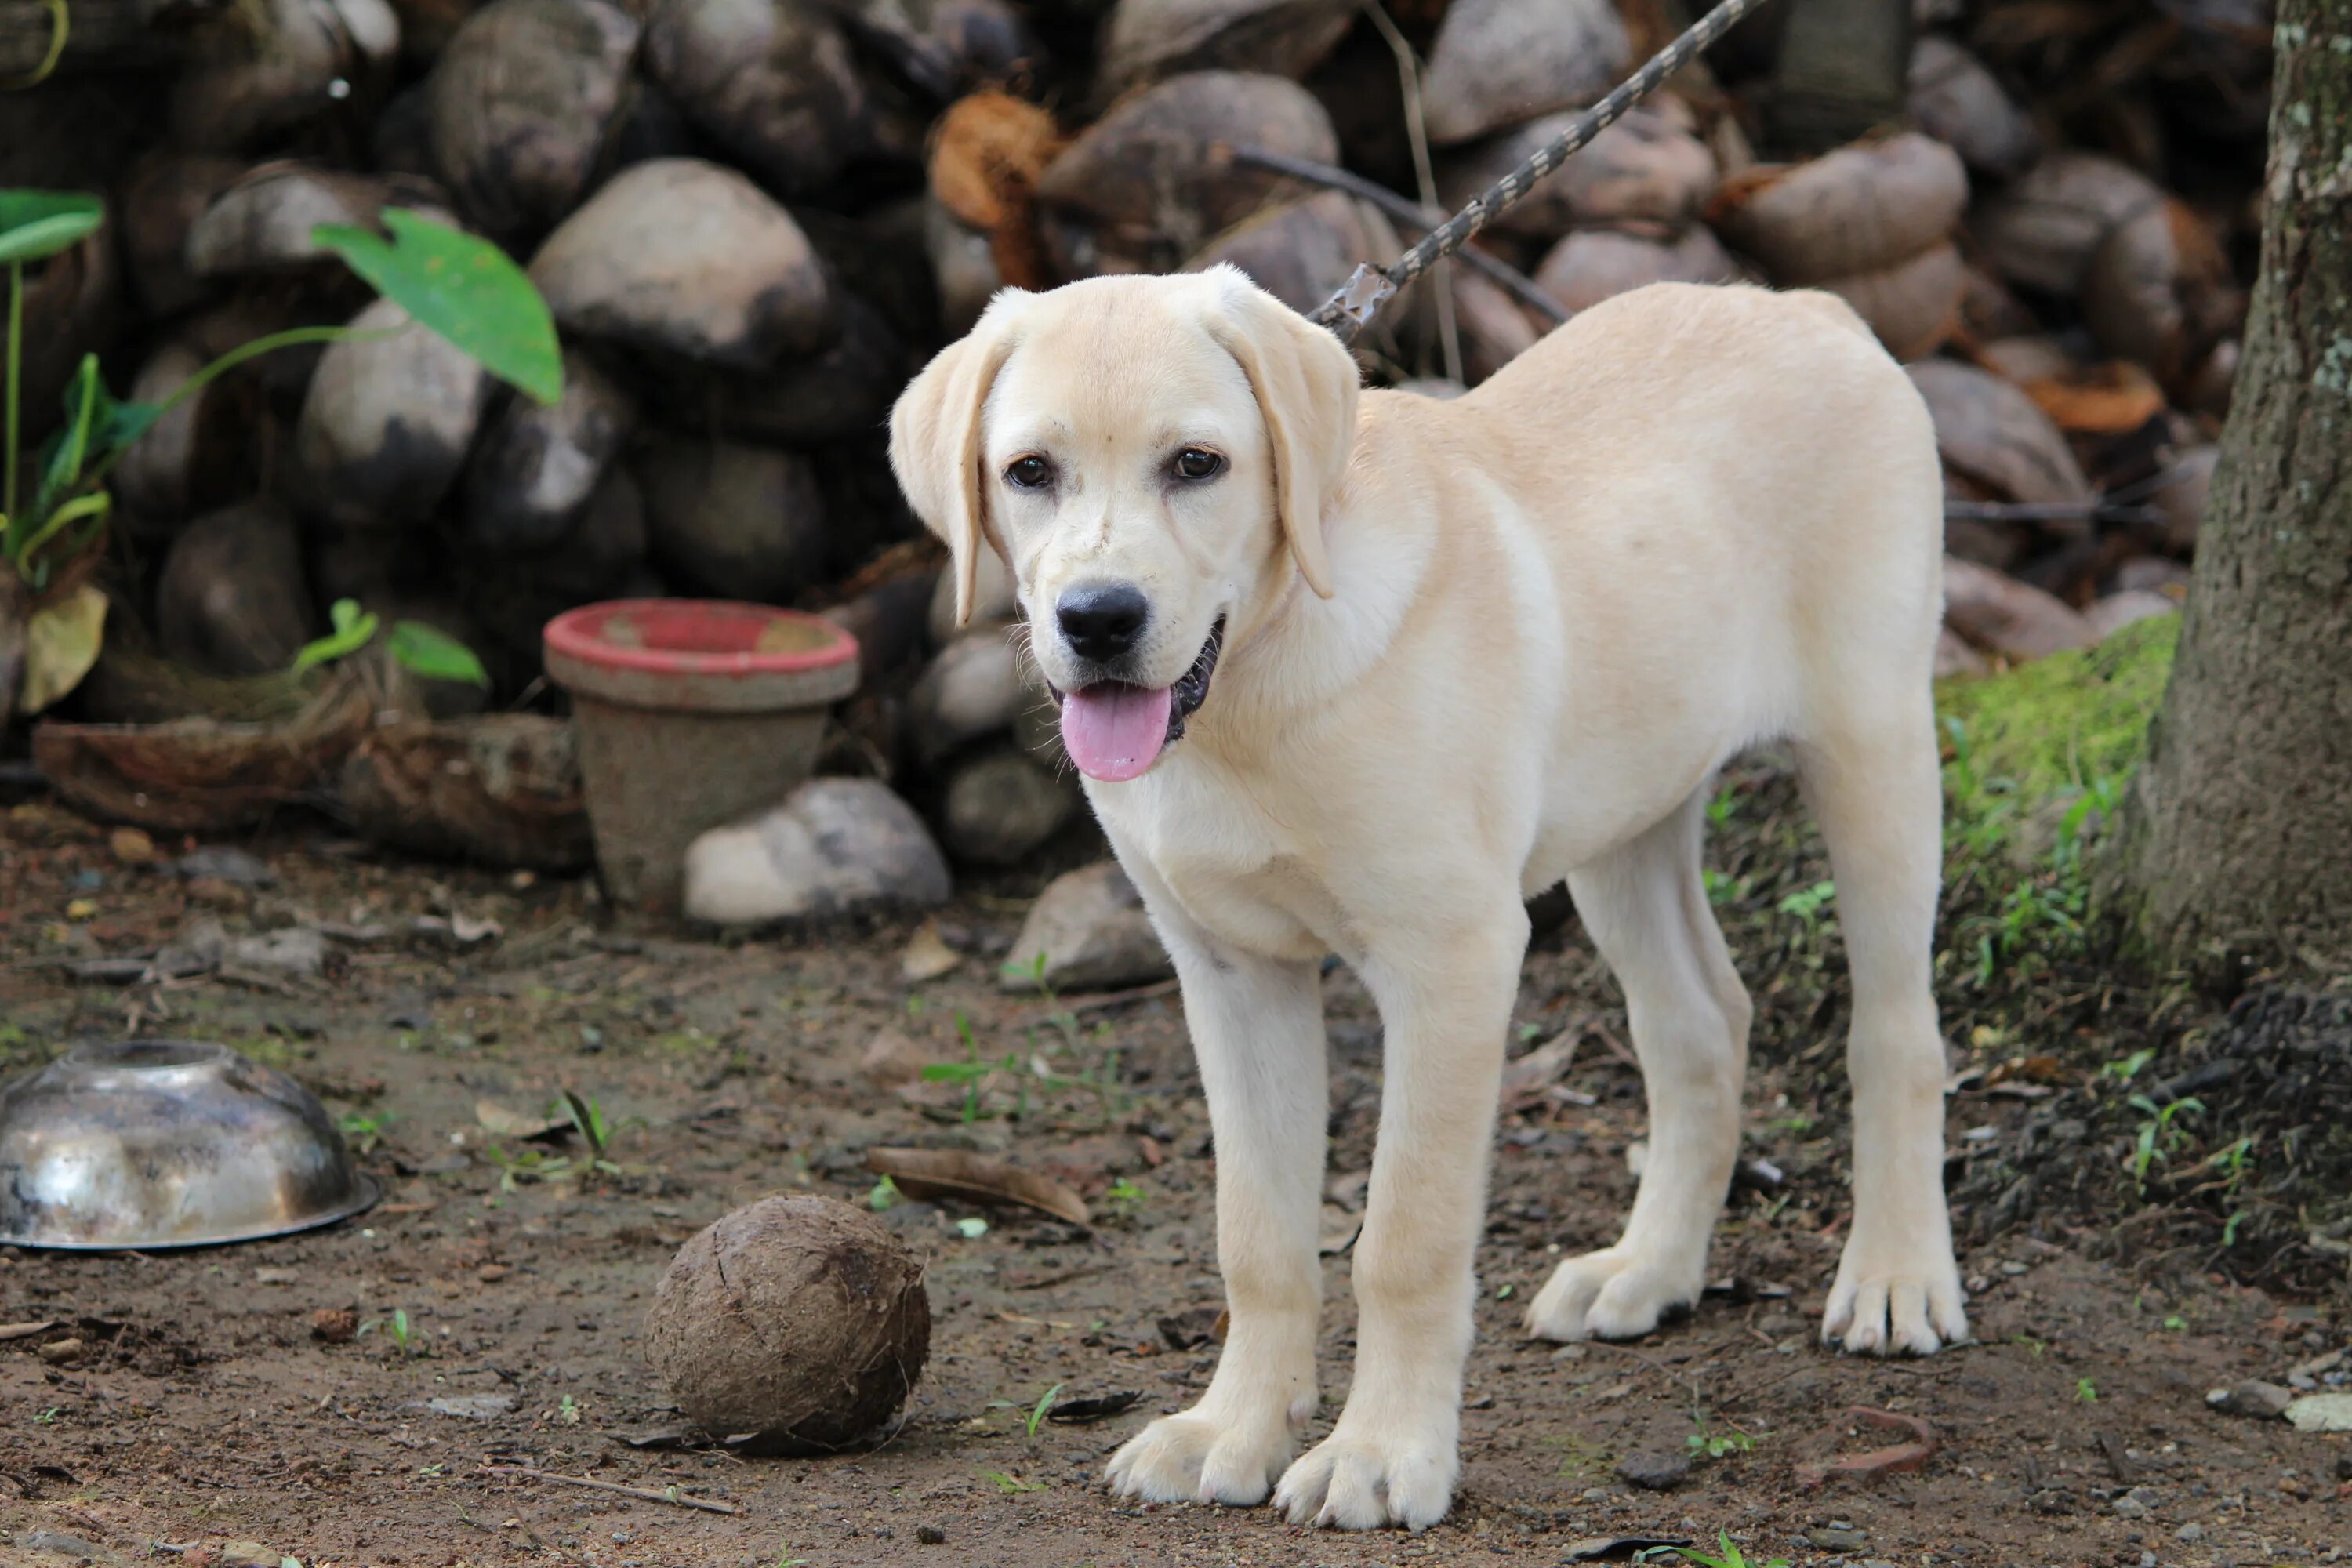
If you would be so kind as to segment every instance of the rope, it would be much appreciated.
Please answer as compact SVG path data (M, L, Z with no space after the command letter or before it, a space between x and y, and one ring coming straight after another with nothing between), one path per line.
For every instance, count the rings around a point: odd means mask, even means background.
M1723 0L1713 9L1546 145L1474 199L1451 219L1427 234L1391 267L1360 264L1348 282L1310 317L1349 343L1385 303L1439 261L1457 252L1483 227L1530 193L1536 184L1722 37L1767 0Z

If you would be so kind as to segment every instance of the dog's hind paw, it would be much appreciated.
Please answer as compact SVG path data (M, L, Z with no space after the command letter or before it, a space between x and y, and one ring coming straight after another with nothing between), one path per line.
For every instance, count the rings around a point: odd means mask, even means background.
M1275 1503L1291 1523L1355 1530L1400 1526L1418 1531L1438 1523L1448 1512L1459 1471L1457 1446L1450 1431L1444 1438L1418 1436L1407 1429L1364 1437L1348 1433L1344 1420L1332 1435L1289 1467L1276 1492Z
M1822 1326L1823 1343L1854 1353L1926 1355L1969 1337L1963 1294L1956 1266L1948 1249L1919 1247L1880 1250L1849 1238L1838 1276L1828 1298Z
M1157 1419L1117 1451L1108 1467L1107 1479L1113 1494L1150 1502L1199 1502L1253 1507L1265 1502L1293 1452L1286 1422L1278 1422L1271 1433L1244 1423L1226 1423L1197 1411Z
M1664 1321L1688 1310L1696 1301L1702 1282L1694 1271L1666 1268L1643 1260L1631 1252L1610 1248L1563 1260L1528 1308L1524 1324L1532 1337L1558 1341L1633 1339L1651 1331Z

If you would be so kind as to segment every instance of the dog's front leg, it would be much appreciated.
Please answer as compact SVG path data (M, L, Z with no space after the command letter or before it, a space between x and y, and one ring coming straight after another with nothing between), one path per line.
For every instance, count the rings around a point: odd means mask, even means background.
M1457 930L1399 929L1366 957L1362 974L1380 1006L1386 1030L1384 1097L1363 1231L1352 1256L1360 1317L1355 1376L1349 1400L1331 1435L1286 1472L1276 1499L1293 1521L1355 1528L1433 1526L1447 1512L1459 1471L1458 1428L1463 1371L1473 1336L1474 1254L1483 1226L1486 1170L1507 1029L1528 931L1522 906L1507 888L1491 913Z
M1206 1092L1214 1139L1219 1257L1231 1321L1219 1364L1203 1399L1188 1411L1155 1421L1112 1457L1108 1478L1115 1493L1153 1500L1255 1505L1265 1500L1318 1404L1315 1359L1320 1300L1318 1225L1325 1155L1328 1088L1318 965L1265 960L1217 943L1175 909L1145 871L1136 875L1179 972L1187 1019Z

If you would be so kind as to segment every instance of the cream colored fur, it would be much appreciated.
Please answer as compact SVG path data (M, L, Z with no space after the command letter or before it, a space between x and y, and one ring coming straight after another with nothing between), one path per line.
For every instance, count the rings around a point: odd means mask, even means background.
M1709 1235L1734 1165L1750 1008L1700 881L1702 812L1717 769L1755 742L1789 745L1831 851L1853 979L1854 1218L1822 1330L1849 1351L1927 1352L1967 1333L1941 1183L1945 1059L1929 983L1941 812L1929 681L1940 609L1941 490L1933 432L1920 397L1850 310L1828 295L1660 284L1588 310L1457 402L1364 391L1337 342L1224 268L1197 276L1094 279L1040 295L1008 291L910 386L894 415L893 461L916 510L950 542L966 604L982 552L1004 553L1045 675L1066 689L1076 677L1052 609L1073 583L1131 582L1150 599L1143 684L1173 682L1223 615L1228 633L1206 701L1148 774L1087 793L1176 963L1213 1123L1230 1338L1203 1399L1149 1426L1111 1460L1112 1488L1150 1500L1276 1501L1292 1519L1347 1527L1429 1526L1449 1508L1499 1073L1528 932L1522 900L1566 878L1591 937L1622 982L1653 1117L1647 1170L1618 1244L1561 1263L1527 1312L1529 1331L1549 1339L1640 1335L1701 1293ZM1352 1258L1359 1321L1353 1387L1329 1436L1293 1460L1316 1405L1326 1073L1318 961L1335 951L1359 972L1385 1020L1385 1086L1364 1228ZM1192 444L1229 458L1213 485L1170 485L1171 454ZM1060 473L1049 493L1021 492L1001 476L1033 453Z

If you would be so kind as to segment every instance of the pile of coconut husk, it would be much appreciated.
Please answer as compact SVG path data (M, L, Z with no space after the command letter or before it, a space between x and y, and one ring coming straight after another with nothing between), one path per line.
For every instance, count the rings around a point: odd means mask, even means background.
M531 404L429 333L399 332L264 357L181 408L121 466L108 584L128 647L211 679L282 671L341 598L451 633L484 657L500 705L541 695L539 631L561 609L619 595L717 595L825 608L858 631L868 677L829 766L878 775L914 798L960 862L1021 865L1083 817L1009 632L1015 607L1000 582L964 632L933 603L939 557L904 509L885 461L886 410L924 356L967 328L994 288L1232 262L1303 309L1511 166L1691 18L1661 0L155 0L110 12L45 84L0 100L0 180L104 189L111 222L31 278L28 405L45 412L80 353L100 351L118 388L160 397L221 350L288 325L398 321L309 238L312 226L409 205L494 238L530 269L559 322L569 374L559 405ZM1851 302L1911 371L1936 417L1948 474L1952 670L2081 645L2181 595L2252 277L2268 67L2261 0L2185 0L2147 14L2064 0L1885 0L1893 84L1823 152L1785 131L1820 0L1778 0L1481 237L1481 266L1450 265L1391 306L1360 347L1369 378L1445 395L1486 377L1577 310L1656 279L1826 288ZM64 717L122 721L126 672L104 664ZM0 77L20 36L30 0L0 0ZM1315 170L1342 170L1398 197L1376 205ZM482 702L456 688L430 695L445 716Z

